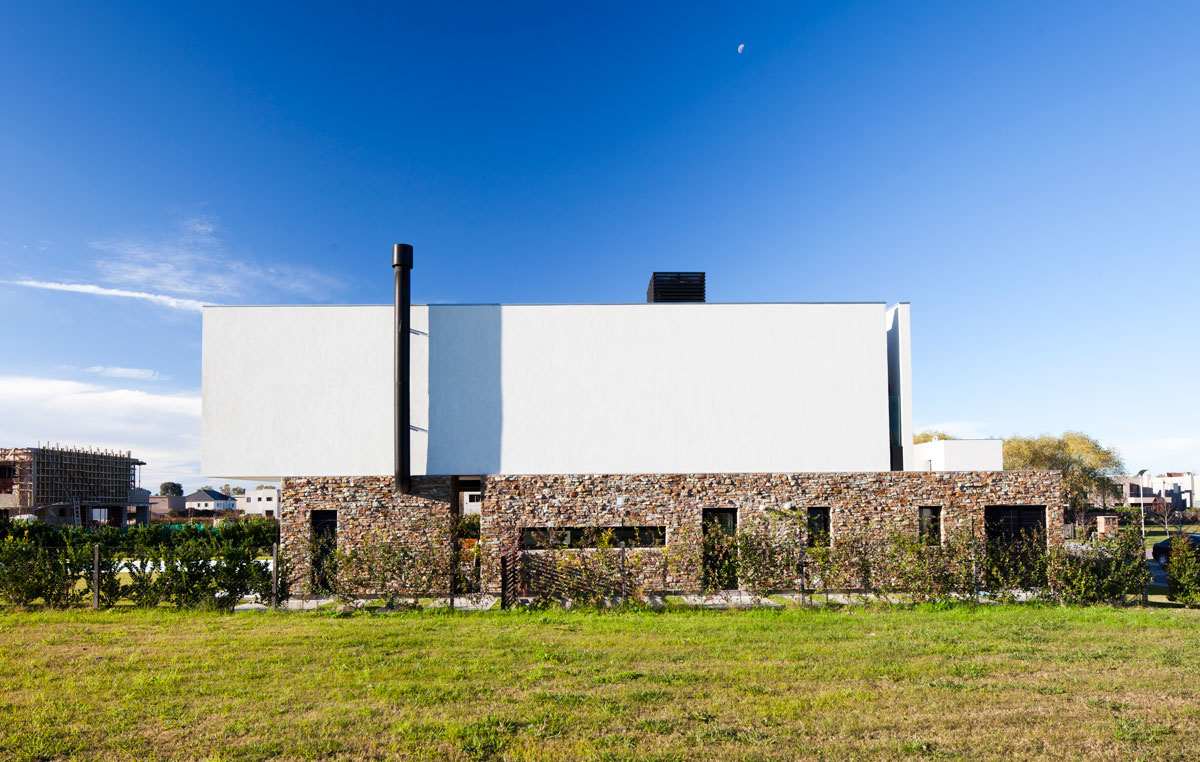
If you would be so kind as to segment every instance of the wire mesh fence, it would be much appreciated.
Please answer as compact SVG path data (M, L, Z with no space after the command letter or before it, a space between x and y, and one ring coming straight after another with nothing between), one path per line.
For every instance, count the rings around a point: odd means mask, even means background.
M85 605L97 609L123 605L150 607L167 604L183 608L208 608L228 610L247 599L276 607L289 596L287 564L278 554L278 544L268 549L194 542L170 546L124 548L96 543L77 543L69 545L47 545L10 538L0 542L0 601L23 608L40 605L54 609Z
M277 545L264 547L207 536L152 546L76 541L58 545L10 536L0 540L0 601L14 606L149 606L205 607L227 610L246 600L279 606L295 591L310 597L356 605L482 607L493 596L501 606L602 606L663 601L669 594L704 594L733 589L757 595L798 594L801 601L814 595L838 593L899 602L1040 599L1073 602L1099 602L1144 592L1148 575L1139 535L1130 532L1084 547L1061 547L1038 533L997 542L969 527L932 542L916 537L844 531L825 545L772 527L755 527L729 534L717 527L697 540L675 535L671 545L657 535L634 547L611 543L612 531L582 532L556 544L534 537L529 548L518 542L486 552L479 539L436 534L407 541L316 537L304 548L283 554Z

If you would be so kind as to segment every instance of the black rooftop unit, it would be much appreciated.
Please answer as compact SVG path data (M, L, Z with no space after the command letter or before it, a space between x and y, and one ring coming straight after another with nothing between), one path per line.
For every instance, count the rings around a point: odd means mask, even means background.
M654 272L650 280L646 297L648 303L691 302L706 302L705 272Z

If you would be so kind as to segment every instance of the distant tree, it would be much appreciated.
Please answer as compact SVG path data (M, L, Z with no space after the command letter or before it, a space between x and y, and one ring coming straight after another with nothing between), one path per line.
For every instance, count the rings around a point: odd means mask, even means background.
M1172 501L1165 499L1163 495L1156 495L1153 501L1145 505L1145 514L1150 523L1161 525L1168 536L1174 531L1182 532L1183 517L1181 511L1177 510ZM1178 526L1173 522L1178 519Z
M936 430L926 430L914 436L913 440L914 444L926 443L935 439L942 440L953 440L958 438L944 432Z
M1005 470L1040 469L1061 470L1063 477L1063 486L1068 506L1075 518L1076 525L1082 524L1086 515L1089 495L1111 496L1115 487L1113 479L1125 473L1125 464L1116 448L1105 448L1094 438L1081 432L1067 431L1062 436L1016 437L1005 439L1003 447Z
M181 484L176 482L167 481L160 484L159 495L162 496L183 496L183 488Z
M232 496L243 495L245 494L245 488L238 486L234 487L227 483L221 486L220 491L224 494Z

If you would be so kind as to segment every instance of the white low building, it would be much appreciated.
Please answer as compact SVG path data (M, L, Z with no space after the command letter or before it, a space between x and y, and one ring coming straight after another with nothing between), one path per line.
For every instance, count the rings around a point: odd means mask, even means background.
M910 470L933 471L998 471L1003 469L1003 439L936 439L913 446L913 459Z
M201 489L187 496L184 501L186 509L190 512L202 510L209 510L218 512L235 510L236 502L233 497L212 489Z
M255 515L270 518L277 518L279 514L280 490L276 487L260 487L235 497L237 508L246 515Z
M1197 507L1196 492L1200 481L1194 472L1170 472L1156 475L1143 472L1136 475L1118 478L1115 482L1117 493L1115 500L1116 504L1151 507L1159 499L1174 510L1193 510Z

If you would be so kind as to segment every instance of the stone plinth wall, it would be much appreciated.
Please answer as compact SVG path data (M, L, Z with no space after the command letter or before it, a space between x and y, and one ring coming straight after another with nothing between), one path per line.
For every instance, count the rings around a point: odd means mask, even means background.
M1063 516L1062 479L1058 471L1004 471L1000 472L873 472L761 474L503 475L484 476L481 510L482 581L485 590L500 589L500 556L518 547L522 528L657 526L666 527L666 547L642 552L657 557L647 568L646 587L657 589L687 590L699 587L703 510L734 509L741 528L749 528L768 511L828 507L833 543L841 532L853 531L918 533L920 507L940 506L944 533L972 527L982 538L986 506L1045 506L1048 538L1061 538ZM452 477L414 477L415 495L396 496L391 477L334 477L285 479L281 518L283 548L295 565L295 575L302 589L310 577L303 561L311 532L311 510L338 509L338 544L345 548L371 537L417 545L445 541L445 533L430 530L452 518Z
M405 544L415 549L427 546L433 537L444 543L447 524L452 518L452 477L416 476L413 480L413 494L396 495L393 477L318 477L288 478L283 481L280 516L281 549L292 564L293 591L298 594L308 594L311 576L309 556L312 533L311 512L315 510L337 510L337 544L344 549L359 546L365 541Z
M1002 471L998 472L869 472L766 474L546 475L501 475L485 477L481 519L483 550L483 583L488 590L499 586L499 554L518 545L520 530L527 527L618 526L666 526L667 588L679 590L696 589L700 583L700 548L703 509L736 509L739 527L747 527L769 510L788 509L804 512L808 507L829 507L832 539L853 528L884 534L894 531L917 533L921 506L941 506L943 530L948 533L972 526L983 537L985 506L1046 506L1048 538L1061 538L1063 515L1062 480L1058 471Z

